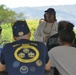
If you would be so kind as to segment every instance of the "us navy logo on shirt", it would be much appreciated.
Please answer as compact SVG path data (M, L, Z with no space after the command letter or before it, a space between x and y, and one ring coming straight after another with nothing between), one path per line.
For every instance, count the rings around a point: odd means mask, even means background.
M20 69L20 71L22 74L26 74L28 71L29 70L27 66L21 66Z
M24 49L23 52L25 53L29 53L29 49Z
M42 61L41 60L37 60L36 63L37 66L42 66Z
M28 54L28 58L29 57L31 58L35 56L35 53L31 52L29 52Z
M21 58L24 58L25 56L25 54L21 52L22 53L20 53L17 55Z
M39 52L37 48L28 44L23 44L17 48L14 53L15 58L20 62L25 63L30 63L36 61L39 57Z
M20 62L16 61L13 62L13 67L15 68L19 66L20 64Z
M34 67L30 67L30 71L33 72L34 72L36 68Z

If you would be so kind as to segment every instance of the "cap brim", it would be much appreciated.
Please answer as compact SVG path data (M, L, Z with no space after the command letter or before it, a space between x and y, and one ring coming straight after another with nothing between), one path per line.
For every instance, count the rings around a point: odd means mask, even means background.
M51 11L50 11L46 11L44 12L55 13Z

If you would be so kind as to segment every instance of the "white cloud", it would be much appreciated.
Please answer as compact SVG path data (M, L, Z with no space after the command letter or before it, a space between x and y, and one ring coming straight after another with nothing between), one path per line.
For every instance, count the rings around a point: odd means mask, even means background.
M39 6L43 6L56 5L61 5L72 4L76 4L76 0L0 0L0 4L2 4L6 5L6 6L11 8L16 7L22 7L27 6L32 7Z

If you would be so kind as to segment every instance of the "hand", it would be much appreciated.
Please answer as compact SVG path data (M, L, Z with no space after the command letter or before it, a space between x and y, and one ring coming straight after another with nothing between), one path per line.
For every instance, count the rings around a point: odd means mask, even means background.
M47 42L47 41L50 36L49 34L47 37L46 35L43 39L43 42Z

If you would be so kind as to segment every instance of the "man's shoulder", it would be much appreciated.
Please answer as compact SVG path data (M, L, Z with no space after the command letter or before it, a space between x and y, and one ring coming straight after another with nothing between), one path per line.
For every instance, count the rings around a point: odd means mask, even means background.
M43 52L47 51L47 48L43 42L36 41L32 41L34 42L31 42L31 45L36 47L40 52L42 52L45 51Z
M46 45L42 42L36 41L31 41L29 42L34 43L41 46L45 46Z
M8 43L4 45L3 48L3 49L10 48L12 45L12 43Z

